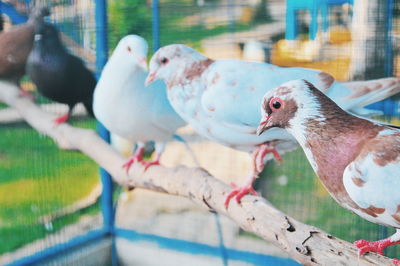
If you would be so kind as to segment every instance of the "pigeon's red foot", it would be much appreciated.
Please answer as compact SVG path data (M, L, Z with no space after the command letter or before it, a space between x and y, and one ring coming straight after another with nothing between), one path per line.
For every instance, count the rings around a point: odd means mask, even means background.
M398 259L392 259L393 264L399 266L400 266L400 260Z
M156 161L143 161L141 162L144 167L144 171L145 171L151 166L156 165L160 165L160 164L159 160L154 160Z
M64 114L66 115L63 115L59 117L54 120L55 124L55 126L57 126L67 121L69 117L69 114Z
M258 196L258 194L254 189L252 185L252 181L251 183L248 183L242 186L238 186L232 182L231 185L234 189L228 195L225 200L225 208L228 208L230 201L234 196L235 198L237 203L240 203L242 197L249 193L253 195Z
M32 100L35 99L35 96L31 93L25 90L21 89L19 95L25 97L32 99Z
M265 166L264 159L264 158L268 153L272 153L277 161L280 163L282 160L281 156L279 154L276 149L274 149L271 145L267 144L261 144L255 152L254 157L256 171L259 173L261 173Z
M354 242L353 244L359 249L358 252L359 255L362 255L367 252L375 252L384 255L383 252L386 247L397 244L400 244L400 241L394 242L391 241L389 237L385 239L373 242L369 242L365 240L359 240Z
M122 167L125 169L127 174L128 174L129 170L131 166L134 162L139 162L143 163L143 154L144 148L142 147L136 151L134 155L129 158L128 161L125 162Z

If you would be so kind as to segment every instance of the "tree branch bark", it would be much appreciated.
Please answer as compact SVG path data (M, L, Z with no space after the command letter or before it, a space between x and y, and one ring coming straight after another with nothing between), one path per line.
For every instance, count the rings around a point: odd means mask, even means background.
M130 189L134 187L138 187L189 198L198 204L229 217L247 232L253 233L274 244L288 253L297 262L307 265L392 265L389 258L376 254L368 254L359 258L356 250L350 243L335 237L315 227L304 224L285 214L261 197L245 196L240 205L233 201L227 210L224 206L225 196L230 192L231 188L221 181L211 176L206 170L199 168L191 168L180 166L173 168L168 168L161 166L152 166L145 173L141 164L134 164L127 176L122 166L125 158L104 141L92 130L75 128L65 123L55 128L53 122L55 115L45 112L29 99L19 96L18 87L8 82L0 81L0 100L19 111L22 117L35 129L43 134L47 135L57 142L60 148L68 150L78 150L87 155L111 174L115 182L124 187Z

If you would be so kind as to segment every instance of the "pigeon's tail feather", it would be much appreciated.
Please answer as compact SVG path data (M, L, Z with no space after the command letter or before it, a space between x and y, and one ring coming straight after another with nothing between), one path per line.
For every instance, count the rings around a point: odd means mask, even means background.
M87 100L83 101L83 105L84 105L86 110L90 116L95 117L93 109L93 97L88 98Z
M201 167L199 162L197 158L192 149L186 140L182 137L174 133L173 138L176 140L183 143L184 144L186 149L190 155L193 161L197 167Z
M358 81L341 83L350 90L351 94L348 96L346 96L347 104L346 105L351 109L361 107L380 101L397 94L400 92L400 78L395 77L385 78L373 80L365 81Z
M363 118L371 117L380 116L384 114L384 112L380 110L371 109L363 107L355 107L357 108L353 108L348 112L356 116L360 116Z

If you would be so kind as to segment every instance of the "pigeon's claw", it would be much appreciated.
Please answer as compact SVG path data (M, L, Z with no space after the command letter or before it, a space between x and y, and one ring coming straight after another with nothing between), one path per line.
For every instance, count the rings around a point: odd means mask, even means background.
M353 243L358 249L358 253L360 256L366 253L367 252L375 252L380 254L383 255L383 248L381 248L378 242L380 241L373 242L369 242L365 240L358 240Z
M393 264L399 266L400 266L400 260L398 259L392 259Z
M125 162L122 166L125 170L128 175L129 170L131 166L135 161L133 158L129 158L131 159L127 159L129 160Z
M61 124L66 122L69 118L69 114L67 114L69 113L65 114L56 118L54 121L55 122L55 126L57 126Z
M134 162L143 162L143 153L144 149L145 148L141 147L135 152L135 154L128 159L129 160L125 162L122 167L125 169L127 174L128 174L129 170L131 166Z
M279 154L275 148L270 144L262 144L255 150L253 154L254 164L255 169L257 173L261 173L263 170L265 166L264 158L268 153L272 153L276 160L280 163L282 160L281 156Z
M146 171L150 166L155 165L160 165L160 160L162 152L157 152L157 156L155 160L153 161L143 161L142 164L144 167L145 168L144 171Z
M359 240L354 242L353 244L359 249L358 252L359 255L362 255L367 252L375 252L384 255L383 251L386 247L397 244L400 244L400 241L394 242L391 241L389 237L385 239L373 242L369 242L365 240Z
M241 198L247 194L251 194L255 196L258 196L258 193L253 189L252 182L250 183L246 183L246 184L242 186L238 186L232 182L231 185L233 188L233 189L227 196L224 204L225 208L228 208L230 201L234 196L235 198L237 203L239 204L241 200Z
M143 161L141 162L144 167L144 171L145 171L151 166L156 165L160 165L160 161L158 160L154 160L156 161Z

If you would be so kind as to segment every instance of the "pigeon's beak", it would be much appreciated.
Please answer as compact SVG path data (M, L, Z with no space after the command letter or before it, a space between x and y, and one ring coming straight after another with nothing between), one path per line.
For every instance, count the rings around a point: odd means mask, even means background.
M266 130L268 129L269 120L270 116L266 115L261 121L258 127L257 128L256 134L259 136Z
M155 80L157 72L153 72L149 73L147 77L145 82L145 86L147 86Z
M145 71L146 71L147 73L148 69L146 58L142 57L140 59L139 57L138 63L139 61L139 66Z

